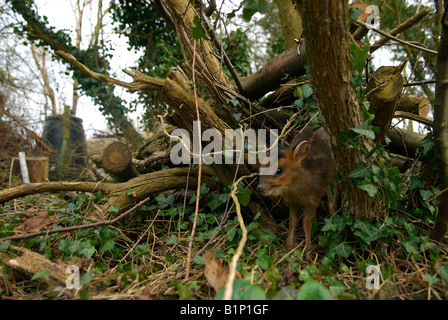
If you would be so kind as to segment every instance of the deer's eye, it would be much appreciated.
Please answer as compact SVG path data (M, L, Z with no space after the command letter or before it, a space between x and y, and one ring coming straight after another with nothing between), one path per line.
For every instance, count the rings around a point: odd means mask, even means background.
M276 175L281 175L283 173L283 169L279 168L278 168L275 174Z

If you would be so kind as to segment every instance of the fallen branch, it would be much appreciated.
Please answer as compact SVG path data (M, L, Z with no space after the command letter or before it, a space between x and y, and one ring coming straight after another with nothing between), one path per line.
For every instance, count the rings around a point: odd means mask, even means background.
M421 123L428 126L433 127L434 123L429 119L416 115L412 113L400 111L396 111L394 115L394 117L399 118L404 118L419 122L420 123Z
M117 208L119 213L152 194L175 189L183 188L188 180L189 186L195 187L197 184L197 178L198 172L197 168L192 168L188 177L188 168L183 167L181 168L175 168L144 174L125 182L113 184L109 183L81 182L57 182L35 183L20 186L0 191L0 204L19 197L47 192L73 191L88 192L95 192L101 190L108 199L105 204L101 206L102 211L107 212L109 207L113 205ZM203 170L203 180L209 187L213 188L217 183L210 178L215 174L209 170ZM128 195L128 189L133 189L133 195Z
M47 259L44 256L24 247L20 248L15 246L10 245L9 248L17 252L17 254L9 252L0 251L0 262L6 265L10 268L26 274L31 277L44 270L48 270L48 278L42 277L40 279L49 285L54 287L61 286L65 286L68 275L64 267Z

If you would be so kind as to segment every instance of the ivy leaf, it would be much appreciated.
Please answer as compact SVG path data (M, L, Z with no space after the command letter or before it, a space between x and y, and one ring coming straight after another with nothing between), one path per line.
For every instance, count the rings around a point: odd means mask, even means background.
M296 296L297 298L298 290L288 287L281 287L280 291L271 299L274 300L295 300Z
M170 235L172 236L168 239L167 244L170 245L176 245L174 244L178 243L178 240L176 236L177 235Z
M429 285L431 286L439 281L440 280L436 277L429 274L426 274L424 275L427 280Z
M363 72L364 67L369 54L369 49L371 49L367 46L363 47L359 47L353 44L350 46L350 50L353 58L352 63L353 68L360 74L364 73Z
M347 258L351 255L353 248L352 250L352 246L346 243L341 241L341 242L337 244L333 243L330 245L329 250L330 251L335 254L336 254L345 258Z
M264 270L268 270L271 265L272 265L274 261L273 257L272 257L268 255L263 255L261 256L255 260L255 263L259 266Z
M4 250L8 249L10 242L10 240L2 242L0 244L0 251L3 250Z
M245 189L241 190L237 193L237 197L239 202L242 206L247 206L250 201L250 197L252 193L252 190L248 188L243 188Z
M310 84L304 84L301 89L302 91L302 95L304 99L307 99L313 95L313 90Z
M348 176L351 178L355 178L370 177L371 175L371 169L369 168L368 167L366 163L362 162L360 162L357 167L352 171L350 172Z
M263 290L258 285L254 285L250 284L247 280L239 279L234 281L233 288L232 300L266 300L266 296ZM224 291L225 287L223 286L216 295L214 299L217 300L222 300L224 295Z
M378 188L373 184L372 185L371 181L366 178L359 184L357 184L357 187L362 190L366 191L370 197L374 197L377 193L378 192Z
M34 274L32 278L31 279L31 280L35 280L40 278L44 279L48 279L49 277L49 272L48 268L45 268L45 270L41 272Z
M337 232L341 231L345 228L346 224L346 219L342 217L339 215L335 215L332 217L327 219L326 217L325 221L325 225L324 225L321 230L324 231L332 231Z
M101 246L99 249L99 253L104 253L106 251L111 250L113 249L115 245L115 241L113 240L109 240L107 241L102 245Z
M158 203L158 205L160 209L163 209L174 203L175 199L174 195L171 194L167 196L166 195L161 193L155 199Z
M372 140L376 139L375 138L375 134L373 130L372 129L372 125L367 122L363 124L351 129L351 130L360 135L363 135L367 137Z
M296 298L298 299L296 300L332 300L332 297L330 293L322 284L318 282L313 280L310 280L304 283L300 288Z
M115 213L119 211L117 206L116 206L112 204L111 204L108 209L108 212L111 213Z
M367 223L361 220L357 219L354 225L353 224L354 235L358 237L364 241L368 244L373 241L377 240L381 238L385 235L380 228L376 226L371 223Z
M357 136L353 136L353 135L352 131L348 130L347 131L343 131L339 133L341 143L345 145L347 147L352 147L356 149L358 149L359 145L359 140Z
M206 32L202 26L202 25L198 16L195 16L193 20L194 26L192 29L192 34L193 38L197 40L201 38L203 38L207 40L209 40L206 34Z

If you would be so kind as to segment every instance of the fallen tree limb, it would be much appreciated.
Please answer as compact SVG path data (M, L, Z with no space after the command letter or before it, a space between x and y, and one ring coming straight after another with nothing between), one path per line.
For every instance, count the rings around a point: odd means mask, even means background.
M0 262L6 265L12 269L26 274L31 277L32 276L47 269L49 273L47 278L39 278L50 286L58 286L65 285L69 274L66 273L64 267L49 260L42 255L32 251L32 250L25 248L21 248L9 245L9 248L21 254L15 254L10 252L0 251Z
M119 213L137 202L148 197L149 195L175 189L183 188L187 182L190 187L197 187L197 180L198 172L197 168L192 168L188 177L188 167L181 167L159 171L141 175L126 182L113 184L109 183L83 182L56 182L36 183L25 185L21 185L17 187L3 190L0 191L0 203L24 196L48 192L72 191L89 192L96 192L101 190L108 199L101 209L106 212L111 205L117 206ZM203 170L202 175L203 181L210 187L214 187L217 183L210 178L215 174L209 170ZM128 189L133 189L133 194L128 196L127 192Z

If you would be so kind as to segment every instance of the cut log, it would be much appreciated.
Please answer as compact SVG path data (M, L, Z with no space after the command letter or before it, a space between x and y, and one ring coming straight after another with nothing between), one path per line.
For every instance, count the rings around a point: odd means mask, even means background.
M106 172L112 175L117 181L122 182L127 181L132 178L136 176L136 172L132 164L132 155L130 150L127 145L121 142L115 142L106 147L103 153L102 158L102 165Z
M425 97L421 96L411 95L402 94L399 99L396 111L406 112L418 115L423 118L427 117L429 112L430 106L429 100Z
M389 130L390 125L395 112L398 101L404 85L404 77L400 74L405 64L402 64L397 67L391 66L381 67L371 75L371 79L367 86L367 97L370 103L370 107L369 112L375 115L375 117L372 122L372 125L379 127L380 132L376 137L376 142L380 142L384 140Z
M389 130L388 134L388 138L390 138L391 142L388 147L391 152L402 155L406 157L415 157L417 150L421 146L422 142L425 137L425 135L409 131L410 130L405 130L395 127Z

